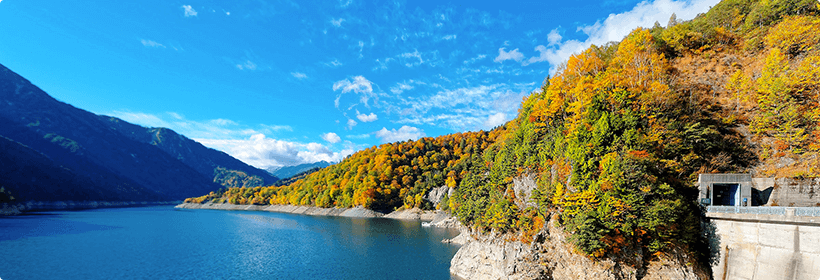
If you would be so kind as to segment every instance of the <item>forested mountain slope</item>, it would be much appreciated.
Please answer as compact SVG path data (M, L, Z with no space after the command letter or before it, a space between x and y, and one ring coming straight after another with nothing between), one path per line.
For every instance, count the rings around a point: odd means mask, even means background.
M202 145L166 129L146 129L114 118L96 115L56 100L19 75L0 65L0 135L7 137L9 150L0 150L2 157L9 160L3 166L3 170L29 170L30 172L10 172L0 178L0 185L17 194L17 201L44 200L151 200L175 200L216 190L224 186L253 186L273 184L276 178L259 169L253 168L221 152L206 148ZM43 173L52 167L62 170L49 179ZM20 144L37 153L13 153L22 150ZM34 169L36 163L42 163L43 169L39 171ZM70 196L60 196L67 190L72 190ZM31 178L40 178L39 183Z
M373 209L425 206L418 198L433 186L448 185L456 188L447 205L463 223L480 231L496 231L527 242L555 215L577 251L593 258L608 258L637 267L671 252L682 252L707 263L708 253L702 239L695 183L698 173L721 172L751 172L758 176L815 177L820 175L820 24L820 3L814 0L725 0L689 22L670 21L667 27L638 28L620 42L591 47L573 56L524 101L516 119L491 132L466 133L372 147L287 187L228 190L224 193L214 193L188 201L227 200L232 203L285 204L348 207L360 205ZM513 191L513 178L534 175L538 184L530 197ZM537 203L522 210L516 202L524 200Z

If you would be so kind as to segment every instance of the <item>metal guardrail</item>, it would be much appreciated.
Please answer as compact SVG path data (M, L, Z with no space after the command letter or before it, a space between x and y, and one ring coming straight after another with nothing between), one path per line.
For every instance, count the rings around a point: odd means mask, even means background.
M802 207L798 208L794 208L796 209L795 214L795 216L805 216L820 217L820 207Z
M720 213L752 214L777 215L787 215L787 212L793 212L793 216L803 216L820 217L820 207L786 207L764 206L747 207L735 206L707 206L707 212Z

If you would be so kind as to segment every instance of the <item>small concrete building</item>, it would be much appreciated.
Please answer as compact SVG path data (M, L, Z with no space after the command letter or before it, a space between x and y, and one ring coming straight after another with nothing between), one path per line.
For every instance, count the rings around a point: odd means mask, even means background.
M751 174L699 174L698 183L700 193L699 198L701 204L710 205L733 206L753 206L752 199L752 190L753 186Z

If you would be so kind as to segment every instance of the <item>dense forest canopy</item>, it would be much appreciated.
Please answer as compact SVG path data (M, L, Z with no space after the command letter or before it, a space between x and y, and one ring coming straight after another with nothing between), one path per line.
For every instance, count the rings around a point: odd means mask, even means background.
M287 204L326 207L363 207L380 210L417 207L431 208L421 197L432 188L445 185L456 189L440 207L451 210L463 224L479 229L506 232L527 242L555 213L578 251L593 257L617 256L625 250L658 255L679 248L695 254L701 239L695 183L698 173L723 172L752 172L760 176L817 177L820 173L820 46L820 3L814 0L726 0L690 21L679 22L673 18L666 27L638 28L621 41L589 48L569 58L541 88L524 99L517 118L490 132L470 132L382 145L356 153L340 163L314 173L285 187L233 188L186 201L190 202L223 201L238 204ZM513 190L512 179L527 175L537 178L537 187L530 198ZM537 207L519 208L516 199L536 202Z

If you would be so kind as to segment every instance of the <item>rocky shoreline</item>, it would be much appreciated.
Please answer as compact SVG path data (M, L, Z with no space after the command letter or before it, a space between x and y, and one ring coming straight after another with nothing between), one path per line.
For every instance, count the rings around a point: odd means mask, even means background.
M442 221L451 218L449 214L443 211L435 210L407 209L399 210L386 214L360 207L348 208L324 208L309 206L281 205L238 205L226 203L205 203L201 204L193 203L183 203L174 207L178 209L205 209L218 210L241 211L259 211L276 212L298 214L320 216L333 216L363 218L377 218L375 217L404 220L419 220L428 224L437 220ZM461 226L457 223L444 223L433 225L439 227L451 227L455 228Z
M180 201L163 201L159 202L137 201L28 201L19 203L3 203L0 207L0 216L20 215L26 212L40 211L73 210L104 208L129 207L140 206L169 205L178 204Z

